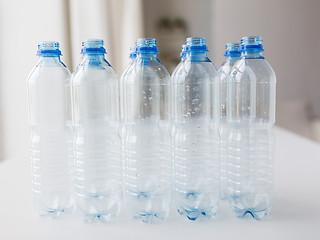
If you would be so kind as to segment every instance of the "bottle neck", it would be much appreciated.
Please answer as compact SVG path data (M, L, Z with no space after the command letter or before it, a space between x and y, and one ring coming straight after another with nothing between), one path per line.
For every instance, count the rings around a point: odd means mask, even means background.
M85 53L84 52L83 57L88 58L102 59L100 58L104 59L104 53L98 53L100 54L97 53L93 54L89 53Z
M104 54L83 54L83 61L98 62L100 62L105 61L105 57Z
M242 57L246 58L247 59L264 59L263 54L262 56L262 51L243 51L242 53Z
M39 58L42 60L59 59L60 61L60 55L39 55Z
M191 51L186 53L186 58L191 58L193 60L199 60L197 61L206 60L207 58L207 52L201 51Z
M239 56L226 56L226 60L229 61L236 61L241 57Z
M137 56L138 58L142 58L151 60L153 59L157 59L157 53L153 52L137 52Z
M40 55L39 58L40 63L47 64L59 64L61 63L60 56L58 55Z

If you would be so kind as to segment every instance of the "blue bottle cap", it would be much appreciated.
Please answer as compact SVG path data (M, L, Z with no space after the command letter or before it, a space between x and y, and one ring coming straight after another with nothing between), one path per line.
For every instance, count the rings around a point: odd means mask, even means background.
M104 42L102 39L85 39L82 43L83 48L82 46L81 53L84 54L102 54L106 53L106 51L104 47L103 48Z
M207 52L208 50L207 46L206 45L206 40L205 38L197 37L189 37L188 39L187 37L186 43L187 47L186 48L186 52L197 51L203 52L201 51Z
M157 43L155 38L138 38L136 41L136 53L140 52L151 53L158 53L158 48L156 46Z
M56 41L43 41L38 44L38 48L37 55L47 55L58 56L62 55L60 49L60 44Z
M240 45L239 43L227 43L225 47L226 50L224 55L226 56L235 57L239 57L241 56Z
M249 36L247 37L243 37L241 40L241 51L264 51L264 49L262 43L262 37L258 36Z

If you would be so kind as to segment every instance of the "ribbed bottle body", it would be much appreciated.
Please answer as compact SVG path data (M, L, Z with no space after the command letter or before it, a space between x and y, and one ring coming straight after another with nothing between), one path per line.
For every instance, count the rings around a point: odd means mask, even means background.
M29 109L31 133L30 144L32 172L32 183L35 208L40 215L48 215L53 217L57 217L65 213L70 213L73 208L73 184L72 163L73 159L72 148L72 144L73 132L71 126L70 87L70 73L64 65L60 61L58 57L52 57L50 58L42 58L28 78L28 91Z
M221 199L226 199L228 194L227 187L227 83L229 75L234 65L238 59L238 57L227 57L226 61L223 63L218 72L220 80L220 128L221 160Z
M170 134L171 126L170 77L167 71L157 58L155 54L143 54L139 53L136 60L131 65L124 77L123 81L124 99L124 124L125 130L124 141L126 181L127 207L130 215L145 222L151 223L165 220L170 212L172 200L172 171Z
M135 52L133 53L133 48L129 49L132 51L130 54L130 62L126 69L124 71L119 80L120 82L119 86L120 90L120 136L121 142L120 140L121 152L122 174L122 183L125 183L126 178L125 177L125 129L126 129L124 125L124 80L125 73L126 74L130 75L129 68L131 72L134 69L129 67L135 59L136 57ZM123 193L126 194L125 185L126 184L122 184ZM135 51L135 47L134 50Z
M237 216L242 217L249 213L256 219L260 219L269 214L273 203L274 187L273 174L274 176L274 133L275 111L276 77L271 67L263 57L256 54L251 57L243 57L237 63L231 73L228 83L228 114L227 119L228 131L228 147L227 151L228 157L227 175L228 181L229 201L233 210Z
M75 72L72 79L73 111L73 117L75 133L74 145L75 151L75 185L76 203L77 207L83 214L84 220L90 222L96 219L105 222L118 215L120 208L122 196L121 175L120 143L119 128L119 91L118 87L119 83L116 74L109 64L104 60L103 56L84 56L84 59Z
M174 196L177 209L180 214L185 214L191 220L195 220L199 218L211 218L215 216L218 206L220 195L220 145L219 128L220 116L219 111L220 107L219 90L219 81L217 72L214 66L206 56L192 56L187 56L181 68L173 74L173 135L172 140L173 148L174 170Z

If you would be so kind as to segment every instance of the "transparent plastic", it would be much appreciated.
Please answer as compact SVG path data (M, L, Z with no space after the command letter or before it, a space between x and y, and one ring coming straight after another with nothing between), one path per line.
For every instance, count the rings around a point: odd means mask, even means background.
M120 90L120 127L121 147L121 152L122 172L122 182L124 183L125 181L125 136L124 117L124 104L123 99L124 101L123 82L125 73L130 75L132 73L127 73L129 69L130 69L131 72L133 68L129 68L131 67L130 66L134 61L136 58L136 48L134 47L130 47L130 56L129 54L130 61L128 66L127 67L124 71L120 78L120 86L119 84ZM126 184L122 184L123 193L125 194L125 185Z
M75 132L74 149L75 147L75 169L76 203L77 209L81 211L86 222L91 222L97 220L102 222L106 222L111 218L117 216L120 210L122 196L121 175L120 145L119 126L119 91L118 87L119 83L116 73L104 57L105 51L102 40L84 40L82 49L83 57L81 62L73 74L72 80L73 110L73 121Z
M61 53L59 49L59 42L41 42L38 47L39 62L30 74L27 81L29 110L30 123L31 133L30 144L32 168L32 179L34 202L35 208L40 215L46 215L54 217L58 217L72 211L74 203L73 199L72 166L72 136L70 97L70 72L60 60Z
M226 43L226 49L225 54L226 58L224 62L221 66L218 71L220 79L220 105L221 107L220 112L221 120L220 124L221 152L221 199L227 199L227 124L226 120L227 106L227 80L232 69L237 60L239 60L241 54L240 47L240 43Z
M262 40L260 37L246 37L241 40L242 55L241 59L235 64L228 81L227 125L228 129L228 172L227 176L228 180L229 201L233 210L238 217L243 217L249 214L256 219L261 219L270 213L272 207L274 192L273 171L274 161L274 133L273 129L275 121L276 76L272 68L262 55L263 48L261 44Z
M126 194L127 208L131 216L147 223L159 222L165 220L168 216L171 208L172 198L172 177L171 144L170 138L171 120L170 77L168 72L158 59L157 54L156 39L143 38L136 41L137 57L127 70L123 77L124 91L124 99L123 97L124 108L125 146L124 144L126 167Z
M187 216L188 219L193 220L200 218L205 219L209 219L215 216L218 206L220 195L220 139L219 135L220 113L219 79L217 70L206 54L207 50L205 38L188 38L186 51L187 55L180 68L176 70L172 77L173 85L173 143L174 173L174 194L176 206L179 213Z
M183 62L185 61L186 57L186 50L187 44L186 46L185 44L181 46L181 50L180 57L181 59L179 63L175 69L174 70L172 74L172 76L177 75L175 74L180 74L182 72L181 69L182 67L183 69Z

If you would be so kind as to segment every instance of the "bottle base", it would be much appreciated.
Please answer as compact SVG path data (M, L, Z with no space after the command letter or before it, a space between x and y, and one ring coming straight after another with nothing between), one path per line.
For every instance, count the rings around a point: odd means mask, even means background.
M193 209L180 207L177 211L180 215L186 215L186 216L189 220L194 221L198 219L207 220L214 218L216 215L216 211L212 211L212 209Z
M41 209L41 211L38 211L40 216L47 216L53 218L61 218L72 213L73 209L73 207L68 207L70 208L52 209L48 208L44 209Z
M263 219L265 215L270 215L271 209L272 207L273 197L271 194L265 193L260 193L252 194L248 193L246 194L231 196L229 198L229 202L233 212L237 217L242 218L248 217L250 216L255 219L259 220Z
M130 214L133 218L141 221L144 223L157 223L162 222L166 220L170 212L172 200L172 195L169 193L165 193L143 192L127 192L127 207Z
M270 215L271 209L271 207L267 208L268 209L258 210L247 208L241 209L236 207L232 207L232 209L235 214L238 218L244 218L250 216L255 219L258 220L262 220L265 216Z
M82 212L83 220L86 223L92 223L96 222L107 223L113 219L117 217L120 211L120 206L114 206L114 208L110 209L107 211L100 211L102 212L97 211L91 212L80 210Z
M133 218L141 221L141 222L150 224L159 223L165 221L167 217L168 213L164 211L165 212L146 212L136 213L133 217Z
M116 215L105 213L89 214L83 213L83 221L86 223L91 223L98 222L105 223L109 222L112 218L116 217Z
M89 223L97 222L106 223L110 221L113 218L117 217L120 211L121 205L122 195L120 191L115 193L103 194L95 194L83 196L78 196L76 200L76 206L78 210L82 213L84 222Z
M185 215L189 220L194 221L198 219L207 220L214 218L216 216L217 208L219 200L218 194L215 194L211 192L207 193L202 192L186 191L182 192L177 190L175 193L175 199L177 210L180 215ZM213 201L211 200L216 199Z

